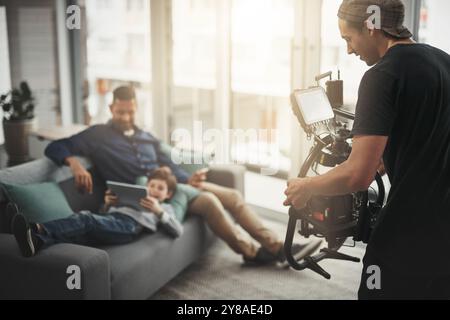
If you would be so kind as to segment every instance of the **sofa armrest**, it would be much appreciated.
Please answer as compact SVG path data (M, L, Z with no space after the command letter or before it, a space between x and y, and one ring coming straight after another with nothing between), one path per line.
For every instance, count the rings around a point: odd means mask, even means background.
M214 183L226 187L235 189L239 191L244 195L245 189L245 175L246 169L244 166L234 165L226 165L222 166L211 166L208 175L208 182Z
M0 234L0 299L107 299L111 298L110 285L110 271L109 256L105 251L93 248L68 244L58 244L41 251L35 256L31 258L24 258L21 254L14 237L8 234ZM68 290L67 281L74 273L67 273L67 268L72 265L79 266L81 275L81 289Z

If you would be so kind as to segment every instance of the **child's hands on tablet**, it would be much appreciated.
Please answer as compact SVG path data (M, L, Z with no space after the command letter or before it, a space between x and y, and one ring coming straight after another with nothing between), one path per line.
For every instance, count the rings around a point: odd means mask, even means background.
M141 199L140 204L142 207L153 213L159 217L163 214L163 210L159 203L159 201L155 198L150 196L146 196L148 197Z
M112 191L108 189L105 193L104 200L105 204L107 207L116 206L118 203L118 198Z

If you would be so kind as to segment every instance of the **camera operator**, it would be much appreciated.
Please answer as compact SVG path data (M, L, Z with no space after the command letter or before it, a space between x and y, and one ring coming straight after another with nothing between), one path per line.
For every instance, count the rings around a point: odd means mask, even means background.
M383 158L385 168L392 185L386 205L381 212L366 251L359 293L359 299L450 299L450 55L438 49L424 44L418 44L411 40L412 34L403 25L405 8L400 0L344 0L338 13L341 36L347 42L348 54L354 54L372 67L363 77L360 86L353 132L353 150L347 161L324 175L311 178L289 180L286 192L287 199L284 204L299 209L305 207L309 199L316 195L331 196L347 194L368 189ZM378 266L380 271L381 288L371 289L366 285L372 273L370 266ZM369 19L371 16L369 6L377 5L381 13L381 28L374 28Z

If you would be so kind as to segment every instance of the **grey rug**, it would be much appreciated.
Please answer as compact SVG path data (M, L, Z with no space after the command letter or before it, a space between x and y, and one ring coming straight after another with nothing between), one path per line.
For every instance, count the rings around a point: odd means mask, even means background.
M362 267L362 263L358 263L333 260L325 260L319 264L332 276L331 280L327 280L319 275L309 270L299 272L292 269L280 269L274 266L256 267L242 267L242 258L230 250L225 243L219 240L201 259L189 267L154 295L151 299L158 300L217 300L221 299L228 300L352 300L356 299ZM343 248L341 252L362 258L365 250L362 246L352 248ZM267 222L284 240L286 226L282 224ZM302 242L302 238L296 238L297 242Z

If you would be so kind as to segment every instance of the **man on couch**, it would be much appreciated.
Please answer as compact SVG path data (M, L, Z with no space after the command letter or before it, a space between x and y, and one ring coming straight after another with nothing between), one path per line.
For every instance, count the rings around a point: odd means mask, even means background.
M200 215L205 219L213 232L228 244L231 249L242 256L247 264L267 264L285 261L283 243L275 233L264 226L257 215L246 205L242 196L238 191L206 182L206 173L202 170L190 176L161 151L160 142L153 135L138 128L135 124L135 116L137 109L134 89L130 87L119 87L114 91L112 103L110 107L112 118L107 124L93 126L82 132L69 138L56 141L50 144L45 151L46 156L59 165L65 165L69 166L74 176L76 185L80 191L92 192L93 185L91 175L74 156L81 156L88 157L96 167L102 179L127 183L135 183L138 177L144 176L158 168L165 166L169 167L180 183L192 186L191 190L183 188L188 191L189 203L189 212ZM293 245L293 254L300 256L308 256L317 249L320 243L316 241L305 245ZM259 242L260 247L243 234L239 230L229 219L225 211L229 211L238 224L254 239ZM179 217L181 221L185 217Z

